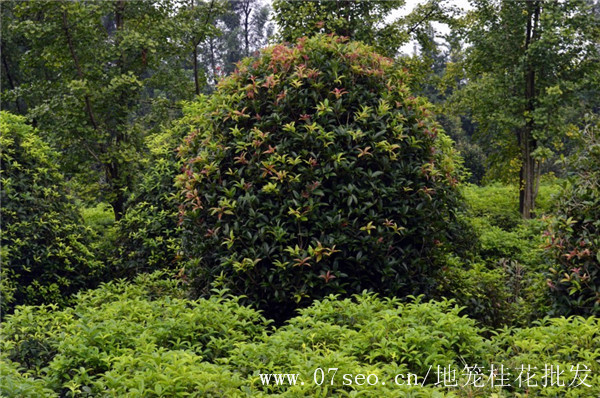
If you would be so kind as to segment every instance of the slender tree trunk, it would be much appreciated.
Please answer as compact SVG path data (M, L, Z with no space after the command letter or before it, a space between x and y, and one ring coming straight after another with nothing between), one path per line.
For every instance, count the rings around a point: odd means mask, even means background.
M217 81L217 76L216 63L214 49L214 42L212 37L210 37L209 40L210 60L213 77L213 83L216 87Z
M15 89L15 84L13 79L11 75L6 56L4 51L0 51L1 56L2 60L2 64L5 70L5 72L9 85L10 89L13 90ZM20 105L19 97L17 96L15 100L16 109L19 114L24 114L24 113Z
M200 95L200 87L198 71L198 54L197 45L194 45L193 52L193 71L194 75L195 91L196 95Z
M198 51L199 39L197 42L196 39L193 43L193 69L195 89L196 96L200 94L200 88L198 64ZM191 5L192 9L196 6L194 0L191 0ZM211 6L209 10L209 14L212 8L212 3L211 1ZM208 16L207 14L207 18L208 20Z
M244 54L246 57L249 56L249 20L252 9L251 8L251 2L252 1L248 0L243 4L244 22L244 43L245 45L244 50Z
M113 209L115 220L120 220L124 214L125 210L125 190L127 183L117 161L113 155L113 159L105 165L105 172L111 195L111 205ZM124 28L124 22L125 0L118 0L115 4L115 12L116 36L115 45L118 49L120 45L120 36ZM125 135L118 130L119 120L111 134L114 144L114 149L118 150L119 144L125 140ZM125 71L125 53L121 52L117 61L117 68L122 75ZM124 101L124 94L122 91L118 100L121 105Z
M533 136L534 123L533 118L533 113L535 109L535 103L536 95L535 90L536 78L529 52L531 43L537 39L537 28L540 11L540 3L536 1L535 3L529 3L525 45L525 57L526 61L525 74L525 94L527 115L527 119L525 125L519 134L519 145L521 149L521 157L522 163L520 173L520 184L519 209L521 214L524 219L528 219L532 217L535 206L537 174L536 162L532 155L537 146L537 142Z
M196 95L200 94L199 68L198 65L198 47L203 38L202 34L198 39L193 42L193 71L194 75L195 91ZM211 16L213 10L214 0L211 0L208 11L206 14L206 18L204 23L203 30L205 29ZM192 8L196 6L193 0L191 2ZM214 57L213 59L213 73L214 71ZM211 44L211 56L212 54L212 42Z

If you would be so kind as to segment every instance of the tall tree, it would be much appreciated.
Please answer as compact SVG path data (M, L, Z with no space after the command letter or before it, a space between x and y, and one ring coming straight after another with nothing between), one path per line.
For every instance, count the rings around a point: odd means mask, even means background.
M280 29L279 34L281 39L291 42L302 36L311 36L318 33L331 33L342 36L346 36L355 41L361 41L374 47L381 53L387 56L393 57L397 55L400 48L412 39L426 39L430 21L447 21L455 11L454 7L450 6L443 0L430 0L423 4L417 5L407 16L392 18L393 12L405 6L406 0L363 1L351 0L296 1L274 0L274 18Z
M478 132L481 143L491 152L494 160L504 166L503 172L517 171L520 190L519 210L524 218L530 218L533 214L543 162L560 150L578 118L591 103L583 94L592 92L598 95L598 87L592 78L598 74L599 54L598 40L600 32L598 15L591 12L591 3L584 0L572 0L563 2L544 0L522 0L510 1L488 0L472 0L473 11L466 16L464 35L469 44L464 65L469 82L455 98L469 109L478 125Z
M234 71L236 63L245 57L250 56L257 50L265 46L273 33L274 27L270 19L270 6L261 0L228 0L223 3L223 12L219 14L216 25L219 30L219 34L212 37L204 43L199 52L201 61L209 75L209 82L213 87L219 78Z
M145 132L163 120L180 114L175 102L182 99L191 99L197 91L189 83L193 46L210 34L215 15L204 12L204 3L194 5L194 12L187 12L186 7L176 7L176 0L119 1L38 2L3 2L3 27L10 35L2 38L2 53L6 55L3 77L11 76L13 83L3 95L2 102L10 101L37 124L39 131L64 155L61 159L63 169L71 177L76 176L88 186L96 186L103 199L111 203L117 220L124 214L126 198L134 182ZM198 72L193 71L197 86L202 84ZM11 51L17 44L22 52Z
M382 23L392 11L405 5L405 0L385 1L360 1L346 0L324 1L296 1L274 0L273 5L275 12L275 19L280 29L280 35L283 40L292 42L303 36L309 36L319 33L333 33L337 35L349 37L351 40L360 41L373 45L378 42L377 38L389 29L391 25ZM396 49L387 49L377 48L381 51L385 50L386 55L394 55Z

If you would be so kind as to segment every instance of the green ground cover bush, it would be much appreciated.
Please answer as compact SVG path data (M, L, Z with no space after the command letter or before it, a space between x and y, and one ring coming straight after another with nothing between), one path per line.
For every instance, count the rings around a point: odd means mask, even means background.
M184 254L196 262L188 270L199 293L207 294L211 284L228 287L280 320L291 316L293 308L332 293L351 294L365 289L400 296L431 291L439 268L437 253L452 240L455 212L460 205L457 183L459 165L450 140L441 130L424 100L412 97L407 89L408 74L388 59L374 53L370 47L338 37L321 35L289 45L279 45L264 49L258 58L244 60L234 74L222 80L216 92L191 105L188 115L190 133L180 150L185 165L179 180L184 199L181 210Z
M61 310L54 306L20 307L5 320L1 346L0 393L7 397L67 396L82 397L113 396L148 397L178 397L309 396L332 397L347 396L442 397L505 397L526 396L526 388L468 387L467 377L462 374L465 364L489 370L492 364L510 368L512 382L518 375L514 373L522 364L538 367L537 380L540 385L545 363L566 368L565 380L572 377L570 365L585 364L591 371L585 382L594 387L553 387L529 389L528 396L597 396L600 391L600 325L597 318L563 318L545 319L536 326L523 329L506 329L491 335L461 313L461 309L449 300L424 302L420 297L403 303L396 299L384 299L371 294L360 294L349 300L331 296L303 309L283 326L276 328L257 311L239 304L239 299L216 292L210 299L186 300L181 281L170 279L163 273L138 276L133 283L110 282L95 290L79 294L77 306ZM297 373L305 385L287 386L262 385L260 373ZM437 365L456 368L458 386L454 388L435 386ZM373 374L386 383L373 386L343 385L342 374ZM424 385L399 386L392 383L396 374L416 373L421 382L430 366L434 369ZM339 367L339 373L332 386L329 379L319 387L314 381L315 368Z
M441 296L454 298L460 305L465 307L465 313L488 327L497 328L504 325L517 326L525 326L547 314L551 305L547 283L549 264L543 250L544 240L543 234L546 224L542 219L522 220L517 211L518 193L514 188L496 183L485 186L466 185L462 187L467 204L467 210L461 215L461 220L470 225L474 232L470 245L470 250L461 253L451 252L445 256L445 265L439 279L438 289ZM560 180L549 178L544 180L540 187L538 199L538 211L543 214L553 211L554 198L560 187Z
M506 185L496 182L483 186L471 184L462 185L461 189L473 217L486 219L490 225L498 227L506 230L510 230L522 224L522 219L519 214L518 209L519 194L516 186ZM560 180L550 177L546 177L540 184L538 195L536 199L536 212L541 215L548 213L554 209L554 196L558 193L560 185Z
M83 288L96 285L102 274L103 266L94 255L90 247L91 231L83 225L82 218L68 190L64 176L60 173L56 164L57 154L38 136L36 131L26 123L24 118L3 111L0 115L1 165L2 188L0 197L2 220L1 251L1 308L3 313L18 304L67 303L71 294Z

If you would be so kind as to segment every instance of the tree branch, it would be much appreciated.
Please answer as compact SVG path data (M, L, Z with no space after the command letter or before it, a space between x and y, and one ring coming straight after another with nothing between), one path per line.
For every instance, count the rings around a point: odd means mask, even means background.
M76 68L77 74L80 80L84 80L84 75L76 52L73 43L70 30L69 30L67 18L67 11L64 9L62 17L63 27L69 48L71 56ZM89 95L85 94L84 98L85 102L86 112L87 113L91 123L95 130L100 130L97 123L92 109Z

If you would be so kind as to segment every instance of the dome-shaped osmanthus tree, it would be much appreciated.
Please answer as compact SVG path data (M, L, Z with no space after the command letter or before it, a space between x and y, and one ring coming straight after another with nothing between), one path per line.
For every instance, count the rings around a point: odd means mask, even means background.
M376 54L367 46L335 35L299 39L295 45L277 45L263 50L257 58L241 61L236 72L221 81L215 93L196 102L187 116L191 132L179 150L185 164L177 183L184 193L180 210L184 254L192 260L186 271L199 295L207 293L211 287L226 287L266 310L266 315L285 320L295 307L332 293L352 294L367 289L390 295L403 295L428 292L437 268L434 256L448 240L458 199L456 162L450 140L443 135L423 100L412 97L405 86L409 76L389 59Z

